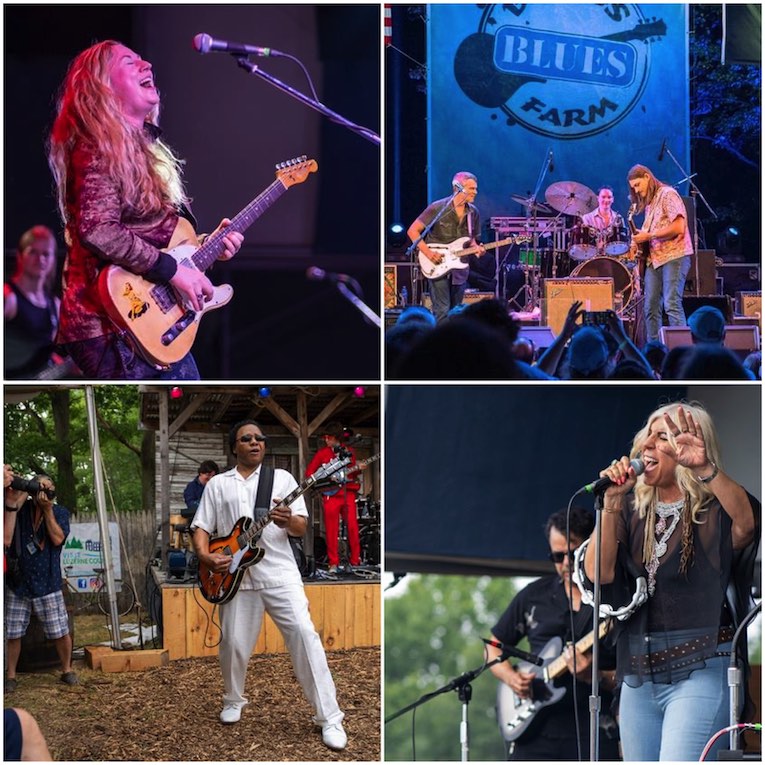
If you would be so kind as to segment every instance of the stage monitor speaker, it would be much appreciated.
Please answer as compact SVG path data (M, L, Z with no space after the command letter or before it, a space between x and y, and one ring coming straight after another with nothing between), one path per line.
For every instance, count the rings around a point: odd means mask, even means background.
M385 318L385 328L386 330L396 324L397 321L404 309L395 307L393 308L385 308L384 314Z
M591 311L614 310L614 287L612 278L557 278L544 280L544 297L542 309L542 323L550 328L557 336L563 328L567 314L572 304L577 301L582 301L582 310Z
M761 319L761 291L741 291L736 293L736 298L737 312L739 315Z
M463 296L462 304L470 304L486 300L495 298L495 292L471 290L466 290Z
M535 348L539 353L547 349L554 342L555 335L549 326L521 326L519 330L518 337L525 337L531 340L534 344Z
M695 296L687 296L683 297L682 301L686 319L692 315L697 309L703 306L711 306L716 308L723 314L726 324L731 324L733 319L733 311L731 298L727 295L717 295L711 294L697 297Z
M752 352L760 349L760 339L758 326L746 326L726 325L726 332L724 342L724 346L732 351L742 359ZM684 347L693 345L690 328L686 327L668 326L660 328L660 339L670 350L679 346Z
M696 296L711 295L716 294L716 283L715 250L701 250L696 254L691 255L691 264L684 287L684 294Z

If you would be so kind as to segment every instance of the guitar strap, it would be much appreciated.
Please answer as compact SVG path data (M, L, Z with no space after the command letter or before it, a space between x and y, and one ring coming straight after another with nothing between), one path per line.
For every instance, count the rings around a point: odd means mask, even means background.
M255 501L254 512L254 520L259 520L267 515L271 507L271 496L273 488L274 474L274 470L271 466L262 465L260 471L259 482Z

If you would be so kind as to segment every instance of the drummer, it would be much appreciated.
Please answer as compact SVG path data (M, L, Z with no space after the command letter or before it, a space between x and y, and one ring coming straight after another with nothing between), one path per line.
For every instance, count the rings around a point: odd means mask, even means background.
M616 232L620 231L625 226L623 218L620 214L612 209L614 194L612 187L603 184L598 190L598 207L591 212L584 214L581 218L583 225L595 229L597 233L597 244L600 256L604 254L606 242L612 238ZM629 248L625 247L625 251Z

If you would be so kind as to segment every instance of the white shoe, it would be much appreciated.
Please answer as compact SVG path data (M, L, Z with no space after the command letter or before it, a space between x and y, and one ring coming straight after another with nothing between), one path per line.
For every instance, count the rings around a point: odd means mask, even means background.
M220 719L223 724L233 724L240 721L242 707L235 704L225 704L221 713L220 714Z
M347 736L341 723L327 724L322 727L322 738L323 742L328 748L336 750L341 750L345 748L347 744Z

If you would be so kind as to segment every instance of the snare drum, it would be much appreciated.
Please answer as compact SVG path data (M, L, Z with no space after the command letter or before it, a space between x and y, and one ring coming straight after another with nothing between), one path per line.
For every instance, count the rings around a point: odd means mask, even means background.
M630 237L628 236L627 229L623 227L610 227L607 231L605 250L606 255L614 257L619 257L628 253L630 248Z
M571 229L569 255L573 260L580 261L584 261L597 256L597 230L593 228L580 223L576 225Z
M621 313L629 304L633 294L632 274L624 264L616 259L608 257L598 257L579 264L571 273L572 277L613 278L615 302L617 309L617 313ZM619 308L619 298L621 298L621 308Z

